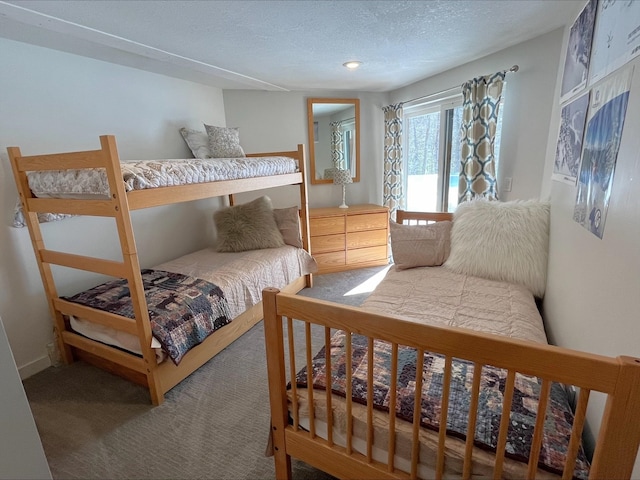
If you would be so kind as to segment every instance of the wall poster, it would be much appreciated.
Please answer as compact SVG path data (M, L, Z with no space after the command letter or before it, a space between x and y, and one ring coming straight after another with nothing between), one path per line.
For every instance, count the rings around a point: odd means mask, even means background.
M561 120L552 179L575 185L580 165L585 125L589 103L589 91L564 106L561 111Z
M589 0L572 26L570 32L565 59L560 98L562 103L583 89L587 84L595 20L597 8L597 0Z
M615 167L623 129L632 77L633 68L629 68L613 75L597 87L592 89L582 155L582 161L578 179L577 197L574 212L574 220L601 239L603 236Z
M595 28L590 66L590 84L593 84L629 61L640 53L640 2L632 0L600 0Z

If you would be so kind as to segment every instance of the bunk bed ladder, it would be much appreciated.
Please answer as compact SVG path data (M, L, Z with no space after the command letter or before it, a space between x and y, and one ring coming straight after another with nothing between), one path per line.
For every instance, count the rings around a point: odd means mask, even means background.
M18 147L8 147L8 152L41 276L45 287L48 304L54 323L56 338L63 361L68 364L73 361L72 345L115 364L144 375L153 404L157 405L163 402L163 392L157 379L157 361L151 345L152 333L132 225L114 136L100 136L101 150L93 151L23 157ZM144 339L140 346L143 354L142 362L138 362L114 348L106 346L90 347L91 342L67 330L63 313L82 312L91 308L78 306L59 298L51 268L51 264L89 271L126 279L128 283L136 321L128 323L126 318L119 317L119 328ZM123 260L119 262L46 250L37 214L48 212L112 217L116 222ZM86 200L44 199L36 198L28 186L27 171L46 170L54 156L56 169L105 168L112 198L106 200ZM98 314L99 323L109 324L116 315Z

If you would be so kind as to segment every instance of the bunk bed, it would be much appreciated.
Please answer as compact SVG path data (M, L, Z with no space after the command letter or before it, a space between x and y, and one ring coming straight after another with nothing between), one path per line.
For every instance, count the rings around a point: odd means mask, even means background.
M208 299L219 296L212 279L199 279L206 276L212 249L195 253L149 270L141 270L130 212L134 210L227 195L231 206L237 193L288 185L298 186L300 195L299 217L302 248L287 246L271 249L263 255L258 251L217 255L235 256L274 257L278 263L283 263L282 255L289 255L288 263L299 269L296 274L284 272L282 290L293 293L311 285L313 266L309 251L308 209L306 191L304 145L298 145L297 150L271 153L249 154L243 159L205 159L144 161L132 163L120 161L114 135L100 136L100 150L23 156L18 147L8 147L8 152L23 210L54 324L55 335L62 359L66 363L81 359L147 387L153 404L161 404L167 392L262 319L261 290L240 306L220 307L224 315L214 309L211 322L224 324L179 357L178 361L169 361L155 349L150 306L145 286L159 279L144 277L157 271L165 272L163 280L173 281L180 275L193 283L200 282L209 288L204 296ZM52 214L56 217L82 215L113 218L120 243L122 262L51 250L46 247L39 220L43 214ZM130 296L129 314L109 312L59 296L52 269L52 264L114 277ZM96 340L75 331L71 325L81 323L133 338L134 352L126 346ZM59 178L71 180L69 189L62 191L56 186ZM237 263L226 260L226 270L238 270ZM79 173L88 173L90 180L83 182L77 181ZM174 170L180 171L180 181L169 174ZM216 269L212 274L214 280L220 278ZM159 180L152 176L159 172L162 176ZM250 290L240 285L239 290Z
M265 335L272 423L271 440L277 478L291 478L291 457L301 460L339 478L604 478L629 479L640 443L640 359L623 356L612 358L549 345L532 293L521 286L454 273L438 266L400 269L393 265L380 283L360 308L290 294L271 287L263 292ZM606 405L590 463L581 444L590 392L606 394ZM397 216L398 223L451 221L451 214L400 211ZM572 385L578 392L574 406L569 400Z

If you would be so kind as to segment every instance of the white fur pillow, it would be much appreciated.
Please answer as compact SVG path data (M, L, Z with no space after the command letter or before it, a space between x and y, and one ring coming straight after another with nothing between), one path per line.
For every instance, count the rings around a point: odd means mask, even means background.
M548 254L550 203L535 200L503 202L483 200L476 200L460 204L454 214L451 235L451 249L450 254L444 266L452 271L485 278L525 285L536 297L543 298L545 290Z

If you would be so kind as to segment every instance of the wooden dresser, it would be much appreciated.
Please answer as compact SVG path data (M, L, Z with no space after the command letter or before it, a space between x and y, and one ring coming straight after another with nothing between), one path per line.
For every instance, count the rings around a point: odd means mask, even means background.
M389 212L387 207L370 204L353 205L348 208L342 208L334 207L309 209L311 252L318 264L319 274L335 272L364 267L383 265L388 264L388 256Z

